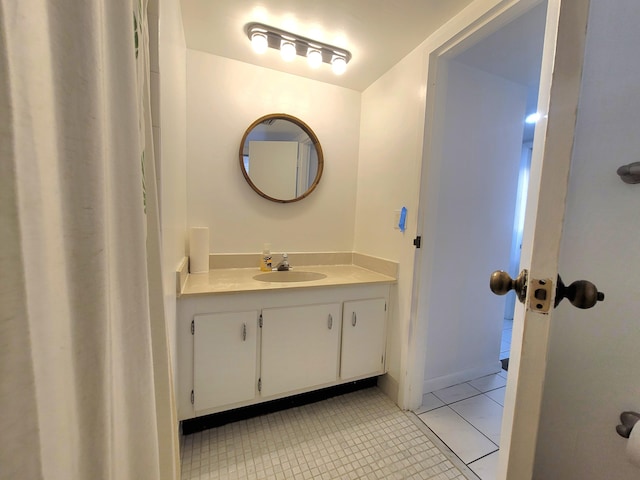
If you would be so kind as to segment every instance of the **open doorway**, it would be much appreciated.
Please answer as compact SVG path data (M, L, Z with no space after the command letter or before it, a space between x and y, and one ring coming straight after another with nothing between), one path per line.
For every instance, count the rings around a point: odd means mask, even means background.
M524 142L532 138L532 127L525 128L525 118L536 105L546 10L546 4L539 4L473 45L439 60L436 111L442 129L433 137L429 173L430 209L425 220L425 241L433 251L430 268L423 272L429 289L424 309L427 319L427 344L425 361L424 392L432 391L498 371L506 299L488 294L488 278L495 268L509 269L514 238L514 222Z
M527 134L527 130L532 130L531 126L535 124L538 115L534 105L527 108L527 117L525 117L525 125L518 178L511 248L508 272L512 278L516 278L519 273L526 207L533 142L533 133ZM507 371L509 363L516 295L513 291L506 296L505 303L502 336L501 334L500 359L503 370ZM537 89L534 95L537 101Z
M499 187L503 180L499 178L494 184L504 193L504 201L509 203L513 213L510 233L511 237L508 264L501 263L503 269L508 271L513 279L518 275L526 199L533 138L535 130L535 115L537 107L546 7L546 1L522 15L491 35L453 57L452 60L497 78L496 80L488 79L491 89L501 89L500 82L505 80L522 87L526 96L524 115L518 115L517 124L521 126L522 139L518 143L517 153L515 146L508 150L506 135L512 135L515 143L515 136L505 128L501 128L506 136L502 144L505 150L487 150L487 155L492 155L499 151L502 167L498 164L497 169L511 168L512 162L518 162L515 197L513 195L513 177L511 173L512 184L510 189ZM508 367L513 319L516 298L514 292L510 292L504 299L505 304L504 308L499 357L503 368ZM504 253L503 248L496 244L488 246L488 251ZM517 115L515 110L519 105L510 105L510 115ZM486 117L482 115L476 115L475 121L479 123L484 121ZM504 102L515 102L523 100L504 97ZM501 223L499 233L506 232L506 224ZM501 133L489 129L489 134L493 133L500 137ZM495 120L509 122L508 118L502 117ZM478 90L476 94L481 95L487 90ZM486 229L487 233L497 233L493 230ZM507 223L510 219L505 217Z
M481 41L456 56L455 60L487 73L513 82L526 88L525 114L523 119L521 148L519 156L511 152L510 161L519 161L516 191L513 214L509 263L503 267L514 278L518 275L520 259L529 174L537 114L538 96L546 7L546 1L539 5ZM505 298L505 303L499 357L503 368L507 371L510 351L516 296L514 292L510 292Z
M523 213L518 197L525 197L528 180L529 144L533 140L534 124L524 124L525 117L536 110L546 11L544 1L490 34L478 34L479 41L438 58L434 112L440 126L432 135L428 174L424 229L430 267L422 271L422 284L427 286L420 300L419 314L426 318L426 344L422 407L416 411L429 427L467 464L483 478L494 478L491 465L497 466L503 400L499 391L506 384L506 375L502 370L501 357L508 357L514 299L492 296L488 287L489 275L499 267L517 276ZM458 434L465 436L461 452L455 452L460 443L453 437ZM475 436L470 449L467 439Z

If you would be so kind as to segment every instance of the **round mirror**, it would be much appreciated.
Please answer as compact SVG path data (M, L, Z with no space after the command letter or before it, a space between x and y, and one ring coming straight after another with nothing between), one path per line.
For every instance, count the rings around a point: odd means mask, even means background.
M315 189L321 177L324 163L322 150L318 139L312 130L301 119L285 114L271 114L259 118L248 127L241 141L239 155L241 170L248 183L259 195L274 202L287 203L298 201L306 197Z

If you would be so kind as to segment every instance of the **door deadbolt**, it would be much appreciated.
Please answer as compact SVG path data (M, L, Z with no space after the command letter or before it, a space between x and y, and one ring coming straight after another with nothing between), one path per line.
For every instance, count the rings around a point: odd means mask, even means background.
M581 309L588 309L594 307L598 301L603 301L605 296L593 283L585 280L578 280L566 286L559 274L557 278L554 308L565 298L569 299L572 305ZM528 271L525 269L513 280L508 273L500 270L492 273L490 279L490 290L497 295L504 295L513 289L516 293L518 300L523 304L526 298L529 278ZM533 291L533 297L530 303L537 310L548 310L548 303L550 299L550 282L545 280L536 280L536 285L532 285Z

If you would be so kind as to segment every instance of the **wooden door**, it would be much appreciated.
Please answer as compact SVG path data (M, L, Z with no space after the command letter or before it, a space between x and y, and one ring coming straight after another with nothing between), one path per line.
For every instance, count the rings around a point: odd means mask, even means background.
M516 305L509 370L502 425L498 479L528 479L532 477L545 379L547 354L550 338L549 329L554 313L553 307L541 311L533 297L531 284L537 280L544 280L551 293L551 306L554 298L570 167L572 156L584 52L584 46L589 5L587 1L565 0L549 0L543 54L538 109L543 115L536 127L532 157L521 261L521 268L529 271L530 285L525 303Z

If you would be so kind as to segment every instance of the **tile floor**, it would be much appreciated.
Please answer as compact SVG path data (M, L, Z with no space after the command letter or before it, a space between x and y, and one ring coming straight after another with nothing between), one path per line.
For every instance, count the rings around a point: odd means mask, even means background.
M501 425L507 374L504 369L500 373L488 376L423 395L422 407L414 412L440 439L456 455L482 480L492 480L496 478ZM513 321L505 319L503 325L500 359L509 358L510 350Z
M181 437L181 460L182 480L332 479L373 479L494 480L496 475L502 413L507 371L425 394L421 408L414 413L402 411L375 387L308 405L270 414ZM500 359L509 357L512 321L504 321Z
M262 479L407 479L464 480L477 478L457 457L447 450L437 437L411 412L403 412L377 388L373 387L312 404L238 422L182 437L181 460L183 480Z
M418 416L439 438L449 448L482 480L494 480L496 476L501 424L507 373L504 369L501 373L488 376L423 395L423 406L415 412Z

